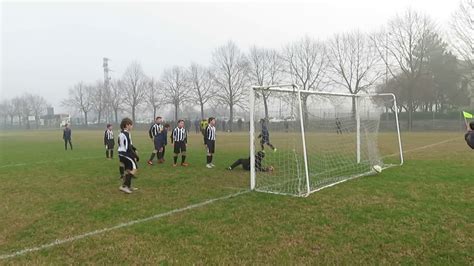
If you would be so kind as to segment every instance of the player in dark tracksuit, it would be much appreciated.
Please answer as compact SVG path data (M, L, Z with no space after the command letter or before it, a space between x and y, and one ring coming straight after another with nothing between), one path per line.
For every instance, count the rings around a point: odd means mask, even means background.
M474 149L474 121L470 122L468 130L465 135L465 140L469 147L472 147L470 148Z
M124 165L125 173L123 180L123 184L118 189L128 194L133 193L131 192L137 189L131 186L131 179L135 176L138 167L137 163L139 160L136 149L133 145L130 133L133 127L133 123L131 119L125 117L120 124L121 132L118 138L118 154L121 164Z
M63 139L65 143L65 150L67 150L67 145L69 142L70 148L72 151L73 149L71 141L72 134L71 130L68 125L67 123L63 131Z
M106 151L106 158L109 159L113 159L113 151L115 143L114 139L114 135L112 130L112 126L111 124L107 124L107 128L104 133L104 143Z
M259 151L255 156L255 169L258 171L264 172L268 172L273 170L273 167L264 167L262 163L263 160L265 156L265 152L263 151ZM249 171L250 171L250 157L246 158L243 158L239 159L232 164L232 165L227 168L228 170L232 170L236 167L240 165L242 165L243 169Z
M162 117L159 117L159 116L155 118L155 123L150 127L149 132L149 137L153 142L155 146L155 140L156 138L160 138L161 140L161 134L163 130L162 119ZM147 163L150 165L153 165L153 160L159 151L155 147Z
M167 143L167 139L168 133L170 126L170 124L166 123L164 126L163 130L161 135L162 135L163 144L161 149L162 151L158 153L158 157L159 163L161 163L165 162L165 154Z
M261 146L261 149L264 150L264 145L266 144L271 147L274 152L276 152L277 149L270 143L270 138L268 129L266 123L265 119L261 119L260 121L262 129L261 134L259 134L258 138L261 138L260 142Z

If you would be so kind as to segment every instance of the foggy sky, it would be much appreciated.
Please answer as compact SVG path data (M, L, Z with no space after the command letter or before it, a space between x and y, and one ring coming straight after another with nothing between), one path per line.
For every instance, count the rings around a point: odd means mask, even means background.
M73 3L60 2L52 3L44 2L26 3L2 2L1 7L1 98L11 98L28 92L42 95L56 108L55 112L68 111L59 104L67 95L67 90L79 81L91 83L103 78L102 57L109 57L112 79L121 77L128 64L135 60L141 63L146 74L158 78L164 68L176 65L187 66L192 62L209 64L214 48L232 39L245 51L253 44L271 48L280 48L287 43L307 35L324 40L333 34L356 29L367 31L377 30L389 19L409 7L430 15L442 30L446 27L449 18L458 5L459 1L411 1L407 0L389 1L344 1L330 0L301 3L271 3L267 2L251 3L163 3L153 2L131 3L95 2Z

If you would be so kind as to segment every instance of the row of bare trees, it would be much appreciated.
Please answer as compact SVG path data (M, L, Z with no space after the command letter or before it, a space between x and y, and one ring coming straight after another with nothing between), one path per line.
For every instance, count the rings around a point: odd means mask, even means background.
M30 121L30 117L34 117L35 125L37 129L40 125L40 120L41 116L46 114L46 110L49 104L47 102L42 96L26 93L21 96L12 98L11 100L5 99L0 102L0 117L2 117L2 123L5 128L8 125L13 126L14 120L18 122L19 126L25 125L28 130L31 126Z
M249 86L281 83L293 83L299 86L301 90L338 90L353 94L372 91L393 92L397 94L400 105L398 111L406 111L408 115L409 129L412 123L412 113L422 110L433 111L444 111L454 106L463 105L468 97L466 83L472 82L472 23L470 28L466 21L472 21L472 0L464 0L452 21L452 34L457 36L455 44L444 41L435 23L427 16L411 10L390 20L382 30L369 34L358 31L336 34L330 40L322 41L307 36L286 45L280 50L252 46L246 54L234 42L230 41L214 50L209 67L193 63L189 67L174 66L164 70L158 78L147 76L138 62L132 63L126 70L122 77L113 81L107 86L100 82L93 85L77 84L69 91L69 97L64 103L81 111L87 122L87 114L92 111L97 113L99 122L113 113L116 122L120 111L128 111L134 120L141 106L153 111L153 117L165 106L172 106L175 120L179 118L181 109L185 106L199 106L201 117L205 117L205 107L211 105L226 105L229 112L229 126L231 130L236 108L244 109L246 106ZM265 113L268 118L267 100L270 92L262 92L261 97L265 106ZM306 108L306 98L303 98L303 108Z

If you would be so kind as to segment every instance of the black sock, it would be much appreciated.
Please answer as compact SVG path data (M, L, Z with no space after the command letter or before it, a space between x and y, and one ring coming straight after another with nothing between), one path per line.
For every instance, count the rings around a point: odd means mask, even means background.
M106 150L106 158L109 158L109 150Z
M183 154L182 157L181 163L184 163L186 158L185 154L184 156Z
M211 154L210 159L210 163L212 163L213 157Z
M177 160L178 156L174 156L173 158L174 162L175 165L177 162Z
M125 177L124 176L124 167L123 166L119 166L119 170L121 178Z
M113 158L113 150L110 150L110 158Z
M154 153L152 153L150 157L149 161L153 161L154 158L156 154Z
M125 177L123 184L125 186L130 188L131 186L131 180L133 175L131 174L126 174Z
M208 155L207 158L207 163L208 165L211 161L211 156Z

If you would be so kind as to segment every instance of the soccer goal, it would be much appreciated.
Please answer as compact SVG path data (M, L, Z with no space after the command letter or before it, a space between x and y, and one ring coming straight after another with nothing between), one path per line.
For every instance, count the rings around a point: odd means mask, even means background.
M253 86L250 95L250 115L251 189L263 192L297 196L307 196L311 193L357 177L375 174L377 170L403 164L403 154L398 119L396 99L393 94L351 94L308 91L301 90L295 85L273 85L269 86ZM265 156L262 160L261 166L255 165L255 157L263 150Z

